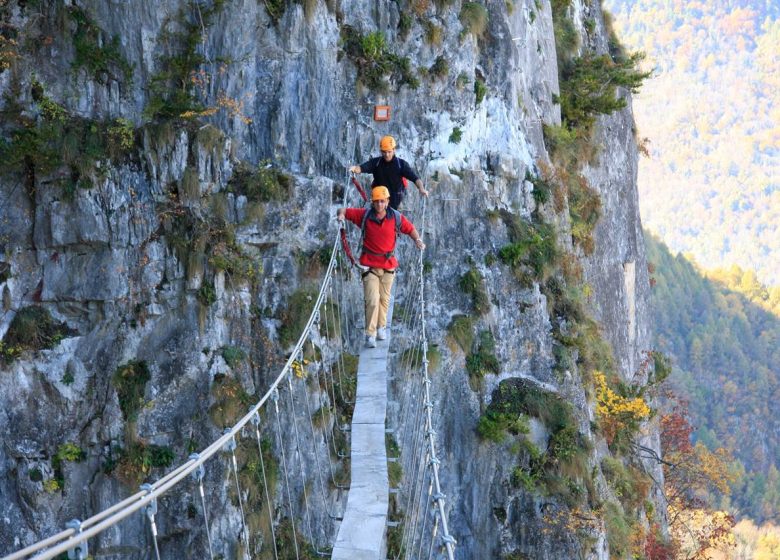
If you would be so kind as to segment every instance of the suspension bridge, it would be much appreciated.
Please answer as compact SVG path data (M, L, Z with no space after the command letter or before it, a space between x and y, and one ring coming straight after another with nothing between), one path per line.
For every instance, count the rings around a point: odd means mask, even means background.
M168 520L181 514L179 503L195 504L189 513L196 521L191 530L200 533L189 542L202 544L202 551L186 551L204 558L260 558L264 559L330 557L336 560L454 558L456 543L447 523L447 505L440 481L441 460L438 454L430 386L423 254L400 238L397 252L402 266L392 293L390 335L375 348L363 348L363 314L361 278L343 248L358 244L359 230L334 234L330 259L307 323L284 366L259 400L217 439L156 481L142 485L136 493L85 520L71 520L62 531L5 556L3 560L68 558L84 560L105 555L120 559L123 550L134 558L182 558L183 551L167 537L165 528L177 526ZM405 420L387 427L388 385L394 381L407 387L394 407ZM253 465L259 484L249 487L240 465L251 448L258 459ZM124 534L139 535L139 531L122 531L122 525L143 523L143 542L129 542ZM416 223L421 234L425 235L426 205L424 201ZM214 503L218 495L230 496L229 503ZM224 528L239 518L240 527ZM213 484L226 485L219 493Z

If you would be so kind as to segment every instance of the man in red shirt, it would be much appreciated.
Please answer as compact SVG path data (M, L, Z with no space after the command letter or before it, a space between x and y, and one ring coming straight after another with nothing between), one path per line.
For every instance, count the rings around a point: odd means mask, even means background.
M397 211L389 207L390 194L386 186L375 186L372 191L371 209L359 208L338 208L336 217L342 222L345 218L363 230L360 264L367 270L362 274L364 290L366 347L376 348L376 340L386 339L387 315L391 290L398 262L394 254L398 232L408 235L412 238L419 249L423 250L425 246L414 225Z

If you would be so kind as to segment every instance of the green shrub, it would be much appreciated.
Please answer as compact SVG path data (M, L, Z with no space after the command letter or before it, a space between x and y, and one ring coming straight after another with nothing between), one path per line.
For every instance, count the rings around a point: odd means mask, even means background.
M163 211L165 215L173 217L165 218L163 225L166 231L166 239L175 252L177 257L187 268L187 274L190 279L196 273L202 272L205 261L216 271L225 271L230 279L241 279L253 281L257 278L262 268L258 260L245 252L244 248L237 242L233 224L227 221L223 206L224 196L212 194L211 203L207 212L187 206L173 205ZM207 278L203 282L197 294L198 301L207 307L216 302L217 295L212 281Z
M553 435L574 423L571 405L558 395L544 390L521 378L511 378L501 382L493 393L491 403L488 407L486 413L503 414L509 414L515 417L522 414L539 418Z
M214 285L211 281L204 280L202 284L197 293L197 298L200 303L206 307L208 307L212 305L216 302L217 298L216 290Z
M476 101L477 107L481 103L485 96L487 92L487 87L484 81L477 78L474 82L474 90Z
M143 398L146 384L151 378L147 363L144 361L131 361L118 367L112 379L113 384L117 393L120 408L126 421L133 422L137 419L137 415L143 405Z
M563 62L575 52L579 42L579 37L572 21L569 17L568 12L571 6L571 0L551 0L551 7L553 23L553 28L556 46L556 50L559 67Z
M460 289L465 293L471 296L474 311L479 315L485 314L490 308L490 302L484 285L484 281L481 275L476 268L472 266L468 271L461 276L459 283Z
M445 57L441 56L438 56L429 70L429 75L436 79L442 79L448 76L449 70L449 65Z
M577 180L569 182L569 211L572 227L572 239L574 243L581 247L586 254L591 254L594 249L594 242L592 236L593 231L601 215L601 201L598 193L589 186L584 178L579 176Z
M560 69L560 100L562 121L568 129L581 128L588 131L599 114L608 114L626 107L626 98L616 96L618 86L637 94L642 83L651 73L639 71L638 66L644 55L640 53L633 53L626 60L615 61L608 55L594 56L590 54L568 61Z
M557 255L556 239L553 227L548 224L532 224L520 219L512 218L506 221L510 231L511 243L499 249L498 256L503 263L515 268L522 265L530 267L537 279L542 279L545 275L546 270L554 261Z
M56 322L45 308L38 306L28 306L20 309L11 321L3 341L0 341L0 363L10 364L23 352L30 350L34 351L52 348L58 344L62 339L76 333L63 322Z
M32 122L20 113L9 117L8 122L16 125L8 132L9 140L0 140L0 173L24 173L28 176L53 175L52 182L61 186L66 197L71 196L77 188L91 188L92 178L104 172L98 163L111 159L118 160L125 156L135 143L134 131L128 121L121 119L110 121L95 121L72 115L63 107L47 96L41 83L34 80L30 91L34 102L40 110L40 118Z
M457 315L452 320L448 328L448 333L463 351L467 353L471 351L474 335L473 331L474 321L472 317L465 315Z
M199 91L203 86L201 81L192 77L198 74L198 68L208 61L197 50L203 39L204 29L210 26L214 16L221 10L224 4L223 0L217 0L210 6L191 3L178 14L178 21L168 23L175 31L164 28L158 43L165 46L164 54L158 58L159 72L149 79L149 100L143 112L146 119L163 121L201 116L206 108L199 99ZM269 0L266 5L273 4L277 0Z
M346 25L341 28L341 42L345 52L356 64L358 71L358 77L369 89L385 93L387 89L387 79L406 85L413 89L419 88L419 81L413 73L409 57L401 57L389 52L384 35L380 32L373 32L363 36L350 26Z
M344 353L340 357L340 362L343 367L340 373L334 372L334 390L336 402L336 408L339 414L339 423L343 425L351 422L356 394L357 380L357 371L359 359L356 355Z
M63 462L82 462L86 457L86 452L82 450L79 446L71 442L67 442L60 445L52 458L53 479L56 483L56 490L53 485L49 491L62 490L65 485L63 467Z
M466 368L468 373L471 378L476 380L480 379L489 373L497 374L500 373L500 365L495 354L495 344L494 339L490 331L484 330L480 334L476 350L468 355L466 359Z
M612 558L621 558L626 556L630 550L631 535L633 527L633 521L623 512L621 506L612 502L607 502L603 511L610 556Z
M403 10L400 15L398 26L398 34L401 39L406 39L408 36L413 24L413 18L410 14Z
M473 34L478 38L482 37L487 28L488 20L488 13L486 7L477 2L464 2L460 11L459 18L463 26L465 32Z
M483 438L500 441L507 432L522 436L529 432L527 417L532 416L541 420L550 434L546 450L543 454L531 442L523 437L520 442L526 451L523 464L513 471L511 482L528 490L535 488L548 494L561 497L571 508L582 502L584 490L578 481L582 480L591 496L595 491L588 466L589 444L578 431L571 405L557 395L543 390L523 379L513 378L501 382L492 395L492 400L479 421L477 430Z
M422 369L422 347L418 345L406 349L402 353L400 359L402 364L407 364L412 371ZM429 344L427 353L428 365L428 373L432 374L437 371L441 360L441 354L437 345Z
M454 127L451 134L449 138L449 142L452 143L456 144L460 143L460 142L462 138L462 130L458 127Z
M392 461L387 463L389 484L390 488L397 488L400 486L403 476L403 470L402 465L396 461Z
M308 321L315 304L317 294L313 290L307 289L299 289L289 297L286 307L282 312L280 317L281 321L281 325L278 331L280 344L284 349L296 343Z
M104 82L106 75L118 80L121 79L125 82L130 82L132 75L132 67L121 54L119 37L114 35L109 42L103 32L83 9L72 5L67 10L68 15L76 24L76 30L73 39L75 54L73 65L75 69L85 68L97 81Z
M553 156L558 155L562 160L569 161L577 159L576 154L579 150L578 148L581 136L576 130L571 130L564 126L558 126L543 124L543 138L546 150Z
M239 347L227 345L229 346L224 346L220 349L220 353L228 366L232 369L234 369L246 360L247 356L246 352Z
M670 358L660 351L652 351L651 354L653 361L653 373L651 379L647 382L657 385L664 382L672 371L672 366Z
M139 441L135 441L121 449L117 450L118 456L111 472L116 472L119 479L129 486L136 486L150 474L153 468L166 468L173 464L175 454L172 449L166 446L151 445Z
M507 432L514 435L524 435L529 433L530 429L529 421L527 415L510 412L500 412L490 409L487 413L482 415L478 420L477 429L478 434L484 439L496 442L502 442Z
M245 195L251 202L267 202L288 200L292 193L293 185L292 177L273 167L269 161L261 161L256 168L242 162L237 165L228 183L228 189L239 195Z
M214 402L209 409L209 415L213 423L220 427L224 427L231 426L247 413L248 407L252 402L251 395L247 392L236 378L218 373L214 378L211 390L211 394Z
M528 171L526 171L525 180L531 182L533 186L532 196L538 205L544 204L549 201L553 188L551 184L542 177L533 175Z
M287 0L264 0L263 3L265 7L268 14L275 23L279 23L278 22L284 14L286 10L288 2Z
M425 31L424 38L427 43L434 46L440 46L444 37L444 31L442 27L435 24L429 20L424 20L423 25Z

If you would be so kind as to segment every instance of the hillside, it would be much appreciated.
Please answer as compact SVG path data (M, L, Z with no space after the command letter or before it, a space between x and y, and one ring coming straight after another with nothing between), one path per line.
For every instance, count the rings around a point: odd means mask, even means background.
M655 71L633 103L639 138L645 138L650 157L641 159L639 174L641 210L645 227L662 238L673 250L693 254L697 260L716 267L736 264L755 271L762 282L775 285L780 274L780 259L771 257L780 253L780 65L780 3L763 0L734 0L713 3L694 0L607 0L602 4L613 14L613 25L624 45L647 53L646 65Z
M738 480L729 503L722 504L735 513L761 522L780 519L780 370L780 289L767 289L756 282L754 273L735 268L704 273L684 255L674 255L655 237L648 235L648 259L654 269L654 316L657 348L671 356L676 366L670 380L676 393L689 401L693 424L698 425L697 438L712 449L723 445L735 455Z

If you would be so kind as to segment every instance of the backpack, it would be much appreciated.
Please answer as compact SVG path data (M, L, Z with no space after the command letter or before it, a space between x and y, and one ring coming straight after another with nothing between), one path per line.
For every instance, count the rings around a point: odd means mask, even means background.
M387 260L393 256L395 248L397 244L397 240L400 234L401 222L401 216L400 212L388 206L386 212L393 217L395 224L395 238L393 248L393 250L387 253L378 253L369 250L365 247L364 243L366 223L369 217L369 214L374 212L373 207L369 206L363 216L361 223L361 241L360 243L362 250L371 254L379 256L384 256Z

